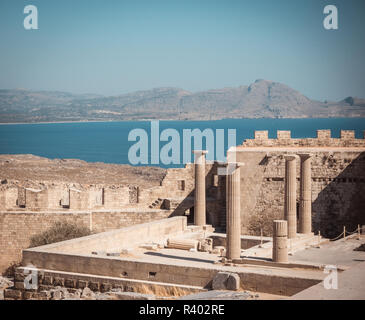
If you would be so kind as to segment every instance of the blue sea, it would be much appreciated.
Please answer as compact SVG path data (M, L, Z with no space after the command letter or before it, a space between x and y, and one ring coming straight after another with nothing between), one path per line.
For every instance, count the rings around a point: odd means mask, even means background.
M64 123L22 124L8 124L0 125L0 154L32 154L53 159L56 158L63 159L67 158L80 159L90 162L100 162L122 164L129 164L128 157L128 150L136 142L128 141L128 136L131 130L138 128L144 129L149 135L152 122L144 121L125 121L123 122L98 122ZM160 132L168 128L176 129L182 138L182 129L213 129L224 129L227 137L227 129L236 129L236 138L237 144L241 144L244 139L253 138L255 130L269 130L269 138L276 138L276 130L291 130L293 138L315 137L317 129L332 129L332 137L339 137L341 129L346 130L355 130L356 138L363 138L363 132L365 128L365 118L332 118L330 119L230 119L215 121L159 121ZM159 165L163 167L178 167L182 165ZM159 142L161 147L167 142ZM224 147L227 148L227 142Z

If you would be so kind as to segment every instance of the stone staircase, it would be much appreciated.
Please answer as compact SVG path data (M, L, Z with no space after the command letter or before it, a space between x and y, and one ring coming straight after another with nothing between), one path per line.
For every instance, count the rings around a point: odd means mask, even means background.
M160 198L159 198L156 200L150 205L149 206L150 209L161 209L162 203L163 205L164 200Z

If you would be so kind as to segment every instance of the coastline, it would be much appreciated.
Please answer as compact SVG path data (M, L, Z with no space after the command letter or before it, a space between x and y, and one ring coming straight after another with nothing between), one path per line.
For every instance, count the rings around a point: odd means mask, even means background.
M268 118L263 117L247 118L233 118L211 119L183 119L185 120L179 119L137 119L133 120L129 119L123 120L87 120L65 121L56 121L34 122L0 122L0 126L3 125L18 125L51 124L61 124L84 123L107 123L130 122L140 122L163 121L196 122L206 122L228 120L260 120L264 119L273 120L287 120L322 119L365 119L365 117L358 116L356 117L294 117L272 118L268 117Z

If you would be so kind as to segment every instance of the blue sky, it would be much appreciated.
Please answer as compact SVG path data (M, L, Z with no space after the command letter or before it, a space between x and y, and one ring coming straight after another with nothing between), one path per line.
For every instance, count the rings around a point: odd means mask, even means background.
M365 97L365 0L250 0L194 0L145 0L61 0L0 0L0 88L25 88L35 90L51 90L112 95L165 86L183 88L193 92L208 89L247 85L260 78L285 83L313 99L339 100L349 96ZM323 28L323 8L328 4L336 5L339 11L339 30L328 31ZM23 8L30 4L36 5L39 12L39 30L25 30L23 26Z

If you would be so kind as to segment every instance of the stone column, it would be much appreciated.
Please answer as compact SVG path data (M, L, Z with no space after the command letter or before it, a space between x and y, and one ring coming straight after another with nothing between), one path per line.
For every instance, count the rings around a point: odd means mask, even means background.
M235 259L239 259L241 254L241 239L240 204L240 168L235 164L229 164L227 168L227 189L226 220L227 235L226 242L226 255L227 259L231 260Z
M293 155L284 156L286 160L285 167L285 195L284 212L284 216L288 226L288 238L290 239L296 237L297 229L296 203L296 161L297 157Z
M300 196L299 219L299 233L307 234L311 233L312 229L311 214L311 207L312 203L311 198L311 154L299 154L301 162L300 173Z
M197 150L192 152L195 154L195 161L194 159L195 167L195 188L194 209L194 224L200 226L206 225L206 199L205 166L206 163L205 158L207 151Z
M274 220L273 223L273 245L272 258L273 262L284 263L288 262L287 236L288 232L287 221L283 220Z

